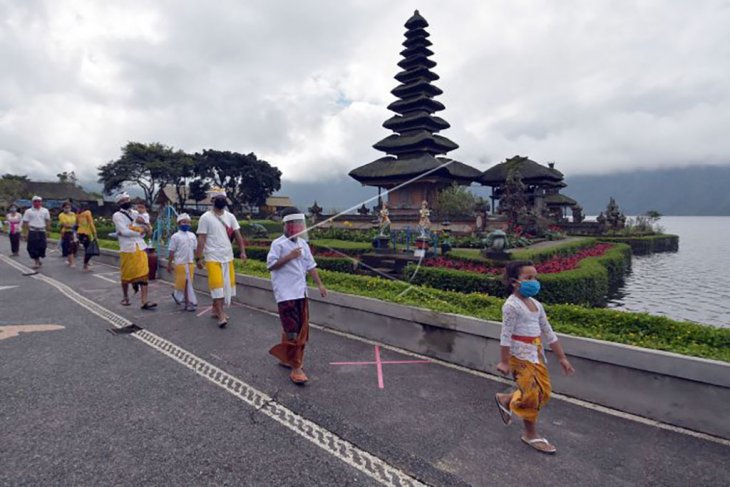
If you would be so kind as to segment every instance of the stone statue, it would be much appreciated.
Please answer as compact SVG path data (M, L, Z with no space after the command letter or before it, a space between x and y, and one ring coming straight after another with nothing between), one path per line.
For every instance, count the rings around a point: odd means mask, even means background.
M383 202L381 208L379 212L379 236L389 236L390 230L391 222L389 218L389 211L385 202Z
M430 216L431 212L428 208L427 201L424 200L419 211L419 222L418 224L420 235L424 237L428 236L431 226Z
M584 215L582 210L583 210L581 206L576 204L571 207L572 215L572 219L574 223L580 223L584 221L585 215Z
M607 206L606 211L605 217L605 221L608 225L610 229L614 230L618 230L624 228L626 219L625 215L621 212L619 206L613 197L611 197Z

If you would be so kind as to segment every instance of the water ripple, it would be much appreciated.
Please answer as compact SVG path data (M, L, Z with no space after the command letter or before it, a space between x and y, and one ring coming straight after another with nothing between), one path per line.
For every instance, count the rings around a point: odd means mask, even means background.
M721 327L730 327L730 286L726 286L730 269L730 254L725 250L730 242L730 217L665 217L660 221L668 233L680 235L680 250L675 253L656 254L648 256L634 256L631 271L617 296L609 303L609 307L631 311L640 311L681 320L691 321Z

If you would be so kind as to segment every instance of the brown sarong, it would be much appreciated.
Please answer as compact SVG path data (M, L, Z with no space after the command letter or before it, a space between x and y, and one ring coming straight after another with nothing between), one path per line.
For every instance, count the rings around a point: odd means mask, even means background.
M304 348L308 340L309 325L308 322L308 303L307 298L278 302L279 315L283 330L281 342L272 348L269 352L283 363L289 365L293 368L301 368L303 363Z

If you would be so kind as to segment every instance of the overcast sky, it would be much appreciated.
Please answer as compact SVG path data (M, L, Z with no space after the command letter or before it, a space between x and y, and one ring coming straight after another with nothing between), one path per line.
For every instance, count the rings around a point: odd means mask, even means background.
M353 168L381 157L370 145L389 134L380 124L392 114L388 110L406 21L417 7L428 21L439 79L445 111L438 113L453 126L443 134L461 146L449 156L483 170L517 153L541 162L554 161L565 174L572 175L703 164L730 165L730 1L407 1L367 0L293 1L132 1L0 0L0 173L11 172L49 180L62 170L75 170L83 182L96 180L96 166L118 157L126 141L159 142L192 152L207 148L255 153L280 168L286 181L307 182L340 178Z

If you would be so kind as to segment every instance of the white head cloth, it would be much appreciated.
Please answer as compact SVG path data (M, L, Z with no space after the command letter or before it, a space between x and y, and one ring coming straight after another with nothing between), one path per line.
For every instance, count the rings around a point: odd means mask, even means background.
M36 196L33 196L32 201L42 201L42 197L38 195L34 195Z
M295 220L299 220L303 221L307 220L305 215L301 213L296 213L298 214L293 214L287 215L283 217L282 222L284 223Z
M115 198L115 203L118 203L124 199L129 199L130 197L130 196L127 192L124 192L117 194Z
M176 221L179 223L184 220L191 220L190 215L186 213L183 213L179 214Z

